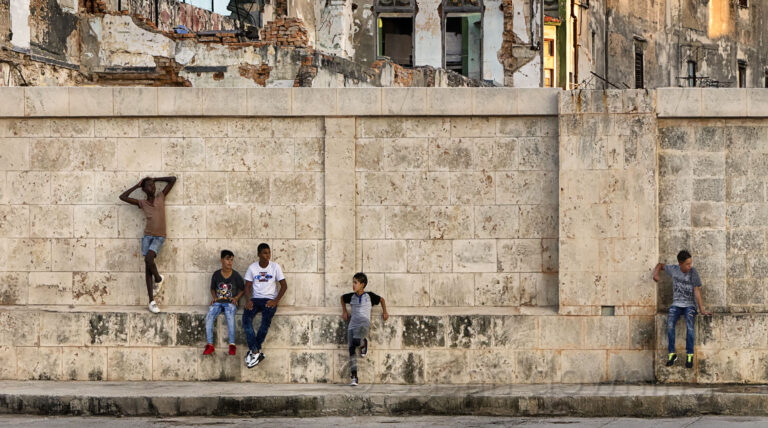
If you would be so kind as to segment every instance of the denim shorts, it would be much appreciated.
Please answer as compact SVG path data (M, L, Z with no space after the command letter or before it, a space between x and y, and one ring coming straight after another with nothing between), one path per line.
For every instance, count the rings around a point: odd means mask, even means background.
M146 256L148 251L151 250L158 256L159 252L163 245L165 240L165 237L146 235L142 239L141 243L142 253L143 256Z

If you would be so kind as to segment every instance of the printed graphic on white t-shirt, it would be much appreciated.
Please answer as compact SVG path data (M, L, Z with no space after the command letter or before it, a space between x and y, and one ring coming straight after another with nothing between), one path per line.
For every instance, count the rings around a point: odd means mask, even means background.
M256 262L250 265L245 275L244 280L252 282L252 298L260 298L273 299L277 297L278 291L277 282L285 279L281 268L279 264L270 261L267 267L263 268Z

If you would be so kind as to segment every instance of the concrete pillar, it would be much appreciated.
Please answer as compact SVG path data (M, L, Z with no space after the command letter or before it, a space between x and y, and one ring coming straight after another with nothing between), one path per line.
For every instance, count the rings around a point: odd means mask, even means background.
M442 34L441 17L438 8L440 4L440 0L417 0L418 12L415 17L414 30L414 62L416 66L427 65L435 67L442 67L442 57L443 53L442 44Z
M483 16L483 71L482 78L485 80L492 80L500 85L504 85L504 73L503 66L498 58L498 53L502 46L504 26L504 16L501 8L502 0L487 0L485 3L485 12Z
M326 304L332 303L340 294L340 290L351 287L351 280L355 267L355 228L356 224L355 213L355 118L325 118L325 149L324 153L325 167L325 197L324 202L325 216L324 267Z
M30 4L29 0L10 0L10 10L11 30L13 34L11 41L13 46L16 48L27 51L30 49L30 29L28 21L30 14Z
M565 92L560 94L559 205L559 306L560 314L581 315L600 315L602 306L614 307L616 315L653 315L656 310L656 286L651 277L651 272L658 259L656 141L657 129L653 94L642 90L596 91Z
M353 23L352 10L352 4L351 0L329 0L325 6L321 9L319 19L316 29L317 45L318 49L324 52L347 58L351 58L354 53L354 48L352 44L352 27Z

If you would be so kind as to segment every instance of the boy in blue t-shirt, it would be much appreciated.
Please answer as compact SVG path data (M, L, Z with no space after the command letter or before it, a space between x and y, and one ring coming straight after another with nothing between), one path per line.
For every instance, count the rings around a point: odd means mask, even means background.
M684 314L686 321L686 348L687 358L685 368L693 368L695 330L694 325L698 305L703 316L713 314L705 311L700 293L701 281L697 271L692 265L692 256L688 251L682 250L677 254L678 265L665 265L659 262L655 268L653 274L654 281L659 282L659 274L662 269L672 278L673 286L673 302L669 309L667 322L668 344L668 355L667 366L672 366L677 359L675 351L675 325L680 316Z

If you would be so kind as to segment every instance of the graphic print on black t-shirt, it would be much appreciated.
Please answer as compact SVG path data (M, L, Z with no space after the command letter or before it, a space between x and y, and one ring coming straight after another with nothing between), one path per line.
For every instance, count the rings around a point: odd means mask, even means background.
M231 285L225 282L219 282L216 287L216 294L217 300L230 300L233 296L232 289Z

